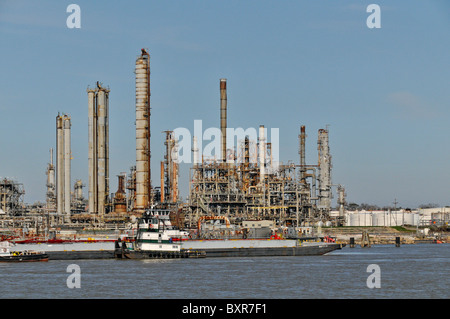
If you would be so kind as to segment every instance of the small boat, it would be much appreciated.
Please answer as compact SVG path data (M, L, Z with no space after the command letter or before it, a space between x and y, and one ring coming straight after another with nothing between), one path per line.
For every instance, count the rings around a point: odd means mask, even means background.
M0 262L20 262L43 261L48 261L48 255L42 252L32 251L28 250L22 251L11 251L9 242L0 242Z

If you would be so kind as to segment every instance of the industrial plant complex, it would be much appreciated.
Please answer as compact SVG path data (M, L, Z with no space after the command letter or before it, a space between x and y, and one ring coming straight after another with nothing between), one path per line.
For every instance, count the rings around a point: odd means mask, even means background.
M307 227L319 225L336 226L422 226L433 222L448 223L449 209L414 211L350 212L346 210L346 192L343 186L332 182L332 157L330 151L328 126L317 131L317 163L306 163L306 127L300 123L298 133L298 159L282 163L274 155L275 141L269 139L268 129L262 123L258 126L257 137L246 135L233 146L227 145L227 78L218 79L218 110L221 136L219 153L212 157L203 155L199 141L202 136L192 136L191 162L187 199L181 200L179 183L180 163L178 154L179 144L175 131L165 131L165 145L151 145L150 70L150 56L148 50L142 49L135 63L136 120L135 124L136 140L135 163L130 163L129 173L115 173L110 171L109 116L109 89L100 82L87 89L88 131L88 181L75 180L71 175L71 118L69 114L56 114L56 152L50 147L50 158L46 171L46 199L43 205L30 205L23 203L24 186L17 181L6 178L0 179L0 227L3 231L17 229L24 233L31 232L35 235L47 234L50 229L125 229L151 207L170 208L172 221L180 227L194 229L200 222L209 220L219 223L239 224L250 221L264 221L276 228L289 227L297 230L300 235ZM151 147L164 147L165 153L162 159L152 159L160 164L160 172L151 172ZM117 190L110 190L110 178L117 178ZM337 207L332 207L333 193L337 200ZM87 186L87 199L82 193Z

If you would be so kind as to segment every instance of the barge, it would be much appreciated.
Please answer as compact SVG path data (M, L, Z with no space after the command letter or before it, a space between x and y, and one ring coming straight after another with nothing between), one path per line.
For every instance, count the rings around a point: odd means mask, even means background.
M48 261L49 258L47 254L43 252L30 250L18 251L11 251L9 242L2 242L0 245L0 262L35 262Z
M138 224L137 236L133 238L126 238L122 241L118 240L115 247L115 257L129 259L167 258L212 257L241 257L274 256L301 256L322 255L338 249L342 249L342 244L331 242L306 242L299 239L283 239L278 237L274 237L265 239L223 239L195 240L190 238L189 233L181 231L171 225L168 210L151 210L146 212Z
M116 240L58 240L36 241L22 241L12 242L15 251L21 252L32 251L41 251L47 255L49 260L111 259L144 259L167 258L193 258L216 257L252 257L275 256L301 256L322 255L341 248L345 245L318 238L281 238L277 236L270 236L270 238L249 238L245 236L238 238L203 239L197 238L193 239L189 232L178 229L170 223L169 210L151 209L138 220L136 235L128 237L120 237Z

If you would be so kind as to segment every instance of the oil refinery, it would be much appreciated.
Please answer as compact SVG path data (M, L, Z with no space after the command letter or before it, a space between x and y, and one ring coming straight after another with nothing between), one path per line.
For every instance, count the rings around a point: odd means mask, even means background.
M23 202L24 187L18 182L5 178L0 182L1 228L6 229L33 230L34 235L46 235L50 229L125 229L151 207L170 209L172 221L179 226L190 229L197 228L199 221L220 220L236 225L249 220L271 221L275 227L293 227L297 229L321 223L337 226L343 225L345 221L346 192L343 186L332 183L332 159L330 148L328 126L317 131L317 163L306 163L306 126L299 123L298 136L298 160L281 163L274 154L274 142L268 140L268 129L262 124L258 124L258 137L246 135L235 146L226 144L229 125L227 118L227 78L219 79L217 111L221 137L218 156L208 157L203 154L199 140L202 136L192 136L191 163L189 170L188 197L182 201L180 194L180 163L178 154L179 142L174 131L165 131L165 145L156 145L164 148L164 158L155 160L160 164L160 173L152 174L151 170L150 53L143 48L135 63L135 141L136 145L135 162L130 164L129 172L115 172L119 188L112 194L110 188L111 174L110 169L109 96L110 90L97 81L94 88L87 87L88 141L88 164L87 199L83 194L84 182L78 179L72 184L71 169L72 152L71 147L71 118L68 114L56 115L56 161L53 160L53 148L50 148L50 159L46 172L46 204L26 206ZM337 192L338 213L332 213L333 187Z

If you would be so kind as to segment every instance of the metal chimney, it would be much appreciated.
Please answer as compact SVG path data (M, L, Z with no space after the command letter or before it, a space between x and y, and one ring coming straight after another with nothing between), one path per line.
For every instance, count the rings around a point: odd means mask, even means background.
M221 143L222 161L226 163L226 151L227 153L226 145L226 141L227 135L226 137L227 119L227 90L226 86L227 80L225 79L220 79L220 115L221 137Z

